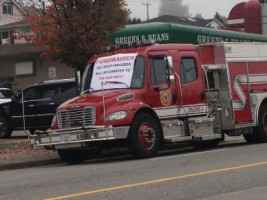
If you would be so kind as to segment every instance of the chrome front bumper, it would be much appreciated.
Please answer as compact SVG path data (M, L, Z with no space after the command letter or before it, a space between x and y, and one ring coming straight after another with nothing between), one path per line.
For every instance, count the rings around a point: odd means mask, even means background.
M56 149L69 148L80 147L84 146L85 143L97 141L103 141L121 139L126 139L128 135L129 130L129 126L114 127L110 126L106 127L107 126L91 126L87 127L72 128L64 129L52 130L44 134L38 135L34 135L30 137L30 146L34 147L45 146L50 146Z

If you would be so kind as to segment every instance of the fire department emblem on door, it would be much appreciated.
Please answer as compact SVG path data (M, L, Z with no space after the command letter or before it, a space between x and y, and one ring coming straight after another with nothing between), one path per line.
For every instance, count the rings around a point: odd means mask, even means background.
M172 98L171 91L168 89L160 91L160 98L161 104L165 106L169 106L171 104Z

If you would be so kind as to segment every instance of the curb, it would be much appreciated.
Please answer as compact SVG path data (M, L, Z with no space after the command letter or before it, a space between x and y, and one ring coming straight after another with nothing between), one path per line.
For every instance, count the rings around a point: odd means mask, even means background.
M56 159L51 159L39 161L34 161L26 162L16 163L0 165L0 171L10 170L19 169L34 167L45 166L43 165L58 164L63 162L59 159L61 158L54 158Z
M9 170L28 168L34 167L38 167L46 165L64 163L59 157L57 153L52 151L46 150L42 148L37 148L35 149L30 147L27 139L19 140L12 140L14 141L6 140L0 140L0 171ZM231 144L245 144L245 140L241 137L227 137L225 141L221 143L227 146L227 145ZM116 151L108 150L101 153L104 153L100 157L110 157L117 152L121 152L123 154L127 154L127 151L119 149L115 150ZM174 144L169 146L169 150L179 149L191 147L188 143L181 143L179 144Z

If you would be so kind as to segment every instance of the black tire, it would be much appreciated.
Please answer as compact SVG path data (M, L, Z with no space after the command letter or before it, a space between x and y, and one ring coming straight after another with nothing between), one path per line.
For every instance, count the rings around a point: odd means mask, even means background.
M203 141L192 142L190 143L194 148L201 149L215 148L219 143L221 140L222 139L217 139L213 140Z
M8 122L5 117L0 116L0 138L10 138L10 137L12 133L12 131L8 123Z
M252 134L243 134L243 136L246 142L250 144L254 144L258 142L256 141L254 133Z
M35 129L29 129L30 134L33 135L34 135L35 131L37 130Z
M130 129L128 140L129 140L129 149L131 153L134 157L141 158L147 158L155 156L160 147L161 141L161 137L160 128L155 118L151 115L147 113L139 113L135 118Z
M83 162L88 158L89 154L87 150L77 149L78 150L75 149L71 150L58 150L58 153L61 159L67 163L70 164L78 164Z
M254 137L255 143L266 143L267 141L267 105L263 105L260 107L259 116L259 126L254 129L254 133L252 134Z

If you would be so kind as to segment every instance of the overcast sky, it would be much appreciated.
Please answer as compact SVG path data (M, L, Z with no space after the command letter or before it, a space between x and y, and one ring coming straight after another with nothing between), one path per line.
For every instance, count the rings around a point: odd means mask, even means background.
M214 14L215 14L217 10L221 15L228 17L230 10L237 4L241 2L245 2L249 0L194 0L183 0L183 4L188 5L189 7L189 12L192 16L193 17L198 13L199 13L206 19L213 18ZM152 18L157 17L160 0L125 0L128 5L128 7L131 11L132 12L131 17L141 18L142 20L146 20L147 16L146 11L146 6L142 4L147 2L151 4L151 6L149 6L149 12L150 18Z

